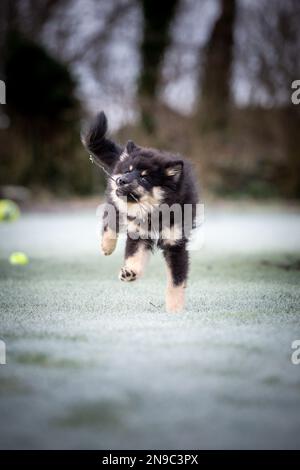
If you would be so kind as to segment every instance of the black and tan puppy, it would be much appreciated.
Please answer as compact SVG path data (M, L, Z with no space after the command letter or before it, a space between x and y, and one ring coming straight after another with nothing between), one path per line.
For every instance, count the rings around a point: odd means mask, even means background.
M142 275L148 258L154 247L158 246L163 252L167 268L166 310L170 312L177 312L182 310L184 306L184 290L187 280L189 260L187 246L189 235L194 223L198 198L197 191L192 169L190 163L183 159L159 150L140 147L129 141L124 148L118 145L106 137L107 127L107 120L105 114L101 112L87 133L83 136L83 143L88 150L106 169L109 174L107 193L107 209L104 214L102 250L105 255L109 255L114 251L121 226L126 226L127 236L124 267L122 267L119 276L121 280L127 282L136 280Z

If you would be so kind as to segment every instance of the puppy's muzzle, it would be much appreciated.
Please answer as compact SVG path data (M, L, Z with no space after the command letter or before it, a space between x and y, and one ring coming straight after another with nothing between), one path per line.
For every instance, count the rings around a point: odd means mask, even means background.
M122 175L116 180L117 186L116 194L119 196L130 196L130 194L134 194L135 196L134 190L138 187L138 183L137 179L138 173L137 171L131 171L133 172L129 172Z
M133 182L137 183L138 172L136 170L124 174L119 177L116 182L119 187L123 187L130 184L134 185Z

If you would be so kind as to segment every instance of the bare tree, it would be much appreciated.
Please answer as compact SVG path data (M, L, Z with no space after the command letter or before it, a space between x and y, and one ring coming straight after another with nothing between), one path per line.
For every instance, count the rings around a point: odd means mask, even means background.
M157 0L141 0L144 21L143 28L143 36L140 48L141 54L141 69L138 90L141 107L142 123L146 131L151 132L155 131L155 124L153 108L157 96L161 67L163 58L170 41L170 26L176 10L178 0L165 0L161 2Z
M220 15L213 28L205 49L200 51L204 58L202 62L203 69L201 83L201 90L199 108L199 121L201 129L210 129L223 128L226 126L228 118L228 110L230 103L230 90L234 43L234 31L236 12L236 0L221 0L220 3L221 10Z
M300 136L299 132L300 120L300 105L294 105L291 100L292 90L291 86L293 81L300 78L300 32L299 28L300 14L300 4L298 0L274 0L270 9L270 2L265 0L259 2L245 4L241 10L238 25L238 35L240 40L237 46L236 60L239 65L239 78L245 79L251 83L250 94L250 101L258 107L268 107L270 115L276 116L278 129L277 134L277 147L281 148L282 165L278 168L276 177L279 185L285 194L300 197L300 161L299 156Z

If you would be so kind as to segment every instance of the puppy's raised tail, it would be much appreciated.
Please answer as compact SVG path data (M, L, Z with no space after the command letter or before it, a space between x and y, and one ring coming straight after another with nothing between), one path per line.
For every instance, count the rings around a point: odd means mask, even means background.
M122 148L114 142L106 137L107 129L107 119L105 114L102 110L96 117L86 132L82 131L81 138L83 144L88 151L92 155L108 168L112 168L114 166L122 152Z

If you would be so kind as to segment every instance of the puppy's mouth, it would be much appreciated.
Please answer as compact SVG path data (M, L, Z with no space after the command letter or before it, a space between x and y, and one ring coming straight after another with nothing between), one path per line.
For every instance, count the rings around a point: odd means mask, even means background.
M116 194L118 197L127 198L128 203L129 202L138 202L141 196L133 191L131 191L128 189L123 188L119 188L116 190Z

